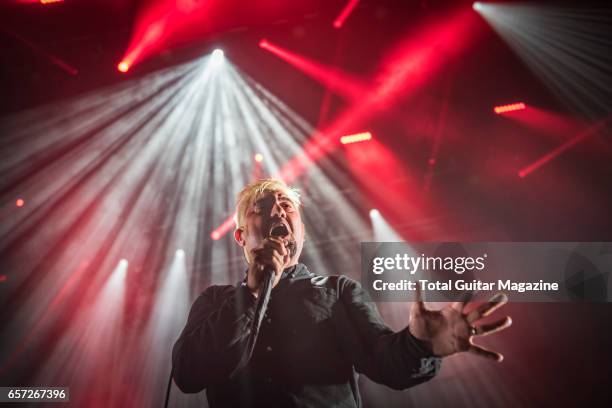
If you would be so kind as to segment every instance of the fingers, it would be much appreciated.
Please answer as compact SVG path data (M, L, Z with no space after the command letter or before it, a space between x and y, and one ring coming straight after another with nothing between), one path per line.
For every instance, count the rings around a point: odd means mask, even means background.
M482 357L500 362L504 361L503 360L503 355L497 352L492 351L478 345L472 344L471 344L468 349L467 351Z
M474 310L470 312L467 316L467 322L471 324L479 320L484 317L488 316L500 307L507 303L508 299L506 295L502 293L498 293L491 298L488 302L479 306Z
M417 315L422 313L426 310L425 307L422 295L422 292L419 284L417 282L416 286L415 297L414 305L413 303L411 310L411 315Z
M247 285L251 291L256 297L262 281L265 277L263 272L268 268L272 267L275 277L273 288L279 282L283 270L290 257L284 240L276 237L269 237L264 239L261 246L250 251L249 264L249 270L247 276Z
M284 265L284 259L289 253L285 245L283 240L275 237L268 237L263 242L262 247L254 249L252 251L254 262L259 265L263 269L264 264L265 265L273 266L277 271L280 271Z
M461 294L461 295L459 300L451 304L451 308L459 312L462 312L466 304L472 299L474 292L470 291L466 291Z
M279 252L282 256L284 256L288 254L288 253L284 240L281 239L276 237L267 237L263 242L263 247L266 248L272 248Z
M508 316L491 323L480 325L475 327L476 331L476 335L480 336L484 336L498 332L510 327L512 323L512 319Z
M262 267L267 265L272 266L277 270L281 269L284 264L284 255L283 255L273 248L260 248L252 251L254 256L254 262Z
M261 271L267 266L273 267L277 275L283 270L288 251L284 244L283 240L275 237L268 237L263 242L261 247L252 250L254 265Z

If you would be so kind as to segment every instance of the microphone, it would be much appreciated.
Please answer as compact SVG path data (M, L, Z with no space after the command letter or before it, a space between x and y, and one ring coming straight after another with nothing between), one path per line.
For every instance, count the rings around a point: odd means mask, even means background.
M239 362L230 375L231 379L243 368L247 365L251 358L253 353L260 328L270 299L271 293L276 275L274 266L269 265L265 265L263 269L263 279L261 283L259 295L257 301L253 320L250 327L250 331L246 347ZM281 237L289 234L288 228L284 225L277 225L270 232L270 236Z
M255 333L256 337L268 305L276 275L274 267L270 265L266 265L263 270L263 277L255 313L254 326L251 334ZM270 236L277 237L281 237L285 236L289 233L288 228L284 225L277 225L270 232Z
M273 284L275 275L275 268L271 265L265 265L263 271L264 279L262 283L262 287L260 292L266 292L268 282ZM275 238L283 237L289 234L288 228L283 224L274 227L270 232L270 237L277 237Z

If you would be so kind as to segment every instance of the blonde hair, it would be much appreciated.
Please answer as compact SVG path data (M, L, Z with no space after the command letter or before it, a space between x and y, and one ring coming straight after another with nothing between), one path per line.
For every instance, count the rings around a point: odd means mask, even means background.
M270 192L275 193L279 191L285 193L294 205L295 207L299 209L301 205L300 194L298 189L290 187L283 181L279 179L270 178L268 179L261 179L251 183L244 188L237 196L236 213L234 220L236 224L236 228L240 228L244 226L245 217L248 210L253 204L265 194Z

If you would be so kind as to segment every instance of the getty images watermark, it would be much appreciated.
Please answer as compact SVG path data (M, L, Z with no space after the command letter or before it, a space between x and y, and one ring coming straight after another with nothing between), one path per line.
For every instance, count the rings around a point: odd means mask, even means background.
M466 243L448 242L432 243L364 242L362 246L362 284L375 301L413 300L418 286L429 301L449 301L461 299L468 292L475 292L478 297L484 298L495 292L505 292L511 300L547 302L579 301L604 302L610 301L609 275L612 270L612 243L543 242L481 243Z

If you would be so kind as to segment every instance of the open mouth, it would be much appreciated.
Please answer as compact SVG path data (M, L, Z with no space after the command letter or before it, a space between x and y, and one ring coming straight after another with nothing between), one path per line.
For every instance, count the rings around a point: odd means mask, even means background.
M287 225L283 224L277 224L272 227L269 235L275 237L284 239L287 250L288 248L289 254L285 256L288 258L292 258L296 255L297 249L297 244L295 240L291 235L290 229Z
M290 232L287 226L283 224L278 224L280 225L273 226L271 230L270 231L270 235L275 237L279 237L282 238L287 236L291 233Z

